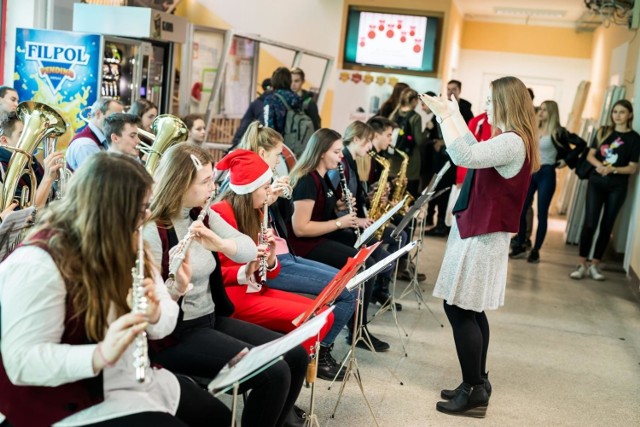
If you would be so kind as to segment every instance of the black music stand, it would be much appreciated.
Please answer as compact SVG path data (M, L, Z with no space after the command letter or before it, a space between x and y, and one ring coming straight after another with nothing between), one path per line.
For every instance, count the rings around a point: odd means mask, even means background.
M318 335L319 331L326 322L329 314L333 311L332 306L287 334L277 339L253 348L249 350L245 349L233 358L227 364L209 384L207 389L216 397L233 389L232 412L232 427L236 426L238 392L240 384L269 368L283 358L284 354L314 335Z

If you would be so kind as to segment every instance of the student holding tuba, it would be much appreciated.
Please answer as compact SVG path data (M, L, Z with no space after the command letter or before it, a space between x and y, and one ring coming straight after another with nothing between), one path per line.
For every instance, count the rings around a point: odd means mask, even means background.
M205 391L163 369L145 368L145 382L137 382L134 368L134 338L144 330L153 338L164 337L174 329L178 314L178 306L170 297L149 257L145 255L143 284L150 307L145 314L131 314L127 299L132 287L132 268L136 259L138 228L149 216L148 205L151 194L152 179L139 163L123 155L100 153L88 160L77 172L68 189L68 197L52 203L22 246L15 250L0 266L0 305L2 309L2 352L0 360L0 410L14 427L37 427L62 422L66 425L126 426L131 425L180 426L230 425L230 411Z

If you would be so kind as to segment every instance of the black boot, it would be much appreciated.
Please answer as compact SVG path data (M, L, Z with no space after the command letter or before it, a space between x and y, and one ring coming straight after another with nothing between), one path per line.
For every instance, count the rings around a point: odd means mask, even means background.
M333 348L333 345L330 346L320 346L317 363L317 377L321 379L332 381L332 380L341 381L344 379L345 373L345 369L340 369L340 366L330 353Z
M304 427L305 423L306 413L298 408L294 406L294 407L288 414L282 426L283 427Z
M441 401L436 404L436 409L441 412L452 415L457 415L481 418L485 416L487 407L489 402L489 398L484 383L473 386L467 383L462 383L453 399L448 401Z
M464 383L463 381L456 389L452 390L446 390L448 389L441 390L441 398L448 400L450 400L454 398L456 394L460 389ZM488 397L491 397L492 389L491 385L488 379L488 372L481 375L483 380L485 388L487 392Z
M362 333L363 338L356 343L356 347L371 351L371 349L366 341L366 337L368 333L373 349L377 352L385 352L389 350L390 346L388 343L381 340L372 335L370 331L366 329L367 333ZM350 331L346 338L347 342L351 345L353 337L352 331Z
M382 306L387 303L391 297L389 290L390 279L382 276L378 276L374 285L374 289L372 293L371 302L380 304ZM396 302L395 305L396 311L402 311L402 305Z

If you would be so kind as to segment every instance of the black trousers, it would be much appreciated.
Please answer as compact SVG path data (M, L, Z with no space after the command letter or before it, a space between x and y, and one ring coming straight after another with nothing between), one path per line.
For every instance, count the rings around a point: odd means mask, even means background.
M175 416L161 412L146 412L129 415L93 424L90 426L101 427L141 426L170 427L178 426L203 427L213 426L228 427L231 423L231 411L221 402L186 378L177 375L180 386L180 397L178 409Z
M208 315L193 320L181 321L172 335L178 340L178 344L150 354L151 360L176 373L210 378L214 378L226 363L243 349L266 343L278 338L282 334L236 319ZM301 345L284 354L284 360L278 362L266 370L241 384L240 393L251 390L245 404L241 422L242 426L280 426L292 408L299 394L305 377L308 360L307 353Z
M628 181L623 181L616 176L608 176L604 177L594 172L589 180L586 199L585 218L581 234L579 249L579 255L584 258L588 257L596 230L599 224L600 228L596 242L593 259L601 260L608 245L617 216L624 203L627 193L627 187ZM600 221L600 214L604 208L602 218Z

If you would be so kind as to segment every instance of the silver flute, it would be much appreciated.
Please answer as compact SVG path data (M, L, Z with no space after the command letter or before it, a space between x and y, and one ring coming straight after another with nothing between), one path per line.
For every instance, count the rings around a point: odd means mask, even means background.
M138 230L138 258L136 262L136 266L132 268L133 284L132 295L133 293L132 313L147 315L148 303L143 282L145 277L144 270L144 254L143 231L142 226ZM135 369L135 377L138 382L145 382L145 371L149 364L147 335L146 331L143 331L136 336L134 343L135 347L134 352L134 360L133 365Z
M340 185L342 189L343 196L348 209L349 214L355 213L355 208L352 203L351 198L351 193L348 187L347 183L343 164L340 161L338 164L338 169L340 177ZM358 241L360 238L360 231L358 227L354 227L354 232Z
M259 244L264 245L269 245L266 237L266 233L268 226L268 203L266 199L263 206L263 216L262 220L260 233L259 238ZM259 271L260 281L262 285L266 285L267 278L268 260L268 255L265 251L265 254L260 258Z
M285 185L281 187L283 192L283 197L290 200L292 197L292 192L290 191L290 187L286 185ZM273 168L272 171L274 178L274 180L280 177L278 173L277 172L276 168Z
M189 229L187 233L177 245L177 248L169 260L169 271L168 275L169 279L175 280L177 272L182 264L186 256L186 254L196 234ZM203 221L208 212L210 206L216 195L216 191L213 191L210 197L202 208L202 209L196 220L197 221Z

